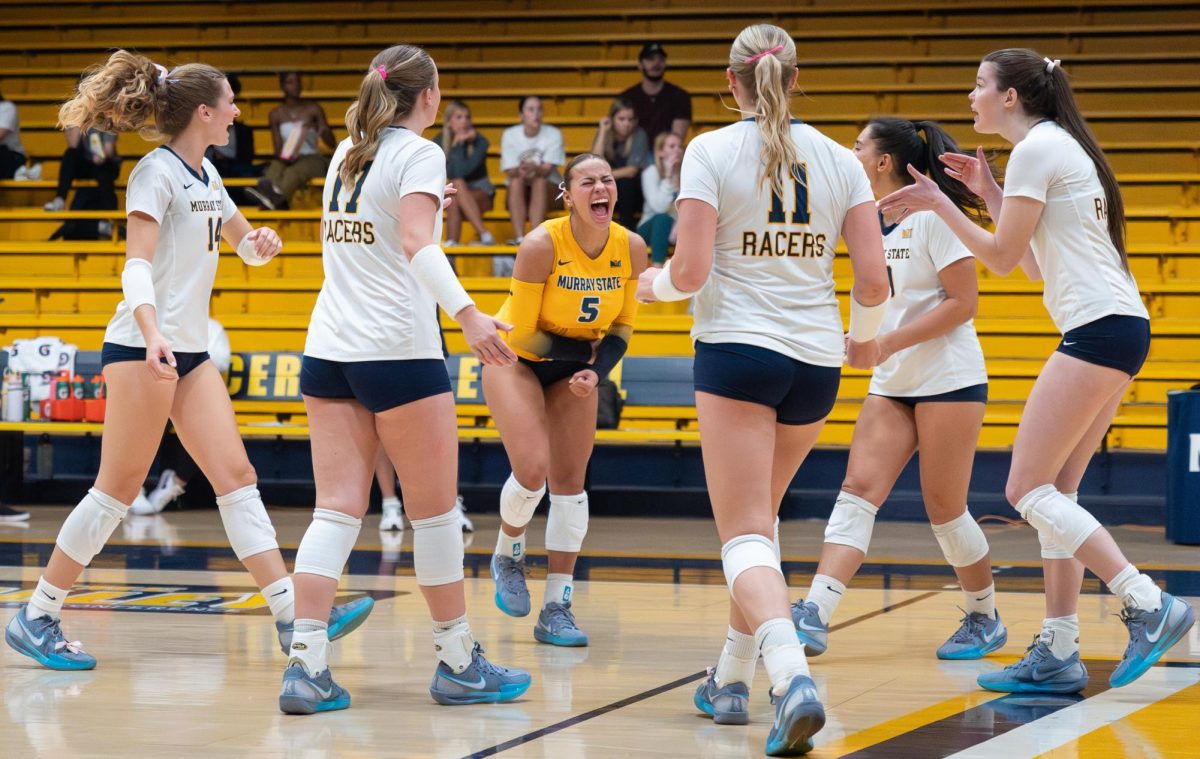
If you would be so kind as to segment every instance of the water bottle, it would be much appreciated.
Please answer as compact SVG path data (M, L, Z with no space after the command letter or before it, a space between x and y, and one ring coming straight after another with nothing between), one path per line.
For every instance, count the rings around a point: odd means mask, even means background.
M5 384L6 390L3 409L3 421L19 422L24 420L26 403L24 387L19 376L16 372L10 372L6 375Z

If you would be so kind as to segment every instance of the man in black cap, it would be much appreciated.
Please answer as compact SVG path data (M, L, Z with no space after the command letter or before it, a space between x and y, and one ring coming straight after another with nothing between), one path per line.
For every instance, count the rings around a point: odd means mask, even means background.
M683 89L664 80L667 54L659 42L647 42L640 50L638 64L643 77L641 81L619 95L633 103L639 126L647 133L649 144L653 145L657 135L671 130L685 140L692 117L692 108L689 94Z

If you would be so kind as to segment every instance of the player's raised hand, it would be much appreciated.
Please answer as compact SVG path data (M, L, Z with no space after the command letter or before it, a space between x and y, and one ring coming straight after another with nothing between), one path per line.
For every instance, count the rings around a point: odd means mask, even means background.
M911 164L907 167L909 175L914 178L915 182L891 193L877 202L877 208L881 213L893 215L894 220L898 222L919 211L935 210L943 204L949 203L949 200L933 180L914 168Z
M254 243L255 255L263 261L268 261L280 253L282 249L282 242L277 232L269 227L260 227L251 231L247 236L250 241Z
M975 156L956 153L944 153L939 158L945 166L944 170L946 174L961 182L970 190L979 197L986 198L992 193L1001 191L987 163L983 147L979 146Z

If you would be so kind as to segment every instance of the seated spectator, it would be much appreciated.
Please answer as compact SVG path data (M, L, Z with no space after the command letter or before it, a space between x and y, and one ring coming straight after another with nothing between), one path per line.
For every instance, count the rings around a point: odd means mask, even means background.
M458 191L447 211L446 235L445 246L459 245L464 216L476 232L476 245L494 245L496 240L484 225L483 214L492 209L495 191L488 174L486 160L489 141L473 127L469 108L460 101L452 101L445 107L443 131L433 140L447 155L447 179Z
M254 165L254 136L253 129L239 119L231 125L229 141L226 145L209 147L205 154L223 179L257 177L262 175L263 167ZM232 199L239 206L247 204L244 188L238 187L226 187ZM231 73L226 76L235 97L239 96L242 88L239 77Z
M654 162L643 171L641 177L642 190L645 200L640 224L636 232L649 244L651 255L651 266L660 267L665 263L668 247L675 243L677 214L675 203L680 190L680 168L684 151L681 138L672 132L663 132L656 138L654 148Z
M300 97L302 90L299 73L292 71L279 74L280 85L285 97L283 103L272 110L269 115L275 160L271 161L256 187L248 188L246 192L263 207L272 210L288 209L293 195L311 179L325 176L330 158L321 153L318 147L318 137L333 151L337 144L322 107L315 101Z
M638 66L643 78L640 82L621 93L619 97L631 102L640 125L652 143L660 133L671 131L685 139L693 116L690 95L681 88L664 80L667 58L664 48L658 42L647 42L642 48L639 54Z
M24 167L27 159L25 149L20 139L18 111L15 103L7 100L0 93L0 179L13 179L20 168Z
M599 121L599 127L593 142L591 152L603 156L610 164L618 188L618 196L615 208L615 220L632 231L636 226L636 219L642 208L643 196L640 175L651 159L650 148L646 133L639 127L632 103L618 97L612 103L608 115Z
M538 96L524 96L519 103L521 123L507 129L502 133L501 150L501 170L507 174L507 203L515 236L507 242L517 246L524 239L526 220L534 229L544 221L562 178L558 168L565 163L565 152L562 132L557 128L543 123L544 112L542 101ZM497 276L509 276L513 257L499 257L507 260L507 267L493 263L493 273Z
M72 205L72 210L112 210L118 208L115 183L120 174L121 158L117 151L117 135L103 132L93 128L84 133L79 128L67 128L64 135L67 145L60 162L58 181L55 197L44 205L44 210L54 212L64 210L74 179L94 179L97 184L96 193L81 190L76 193L76 201Z

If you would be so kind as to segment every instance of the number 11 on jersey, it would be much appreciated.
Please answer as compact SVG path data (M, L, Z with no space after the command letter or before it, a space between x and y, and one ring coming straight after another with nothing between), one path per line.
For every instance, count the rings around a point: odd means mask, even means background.
M793 204L790 216L790 223L801 225L811 224L811 211L809 207L807 166L804 162L795 166L791 173L794 189ZM784 199L779 195L772 192L772 201L771 210L768 216L768 224L780 224L789 222L784 209Z

